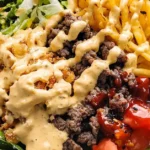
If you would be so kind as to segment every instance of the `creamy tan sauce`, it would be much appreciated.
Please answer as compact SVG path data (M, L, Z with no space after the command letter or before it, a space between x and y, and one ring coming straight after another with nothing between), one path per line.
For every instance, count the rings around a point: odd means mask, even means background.
M92 13L92 8L94 4L99 3L99 0L92 0L87 12L84 17L85 21L75 21L71 26L68 35L61 31L58 34L53 40L49 48L44 47L47 37L47 33L61 21L65 12L59 14L51 17L46 24L45 29L38 27L34 29L29 29L25 31L18 31L18 33L11 38L6 38L5 42L3 41L0 47L0 59L6 67L6 70L0 72L0 106L2 106L5 100L9 100L6 104L7 109L12 112L15 118L23 117L24 121L19 123L14 129L14 132L18 139L25 144L28 150L62 150L62 144L67 140L67 133L58 130L50 123L48 123L48 119L49 115L60 114L64 114L69 108L74 106L84 100L87 95L96 85L98 77L103 70L109 68L109 65L116 62L121 52L121 48L125 48L125 44L132 36L131 31L131 27L127 24L121 34L119 40L119 44L120 48L116 46L110 50L107 60L95 60L90 67L85 70L77 80L76 79L73 85L74 95L71 97L72 85L64 80L61 70L65 67L70 67L78 63L87 52L91 50L98 51L100 44L105 40L105 36L113 34L114 32L111 28L111 24L117 24L119 19L120 9L119 7L115 7L111 10L108 27L100 31L90 39L86 40L79 44L77 46L75 50L75 57L68 60L64 60L58 61L55 65L46 60L40 60L41 57L46 55L47 52L51 51L55 52L63 48L63 44L66 40L70 41L74 40L85 27L86 27L88 18ZM28 50L23 58L16 58L11 49L13 44L21 43L22 42L28 46ZM35 88L34 83L38 81L48 82L49 79L53 74L56 78L57 82L55 83L53 88L48 90L38 89ZM128 54L128 60L124 69L130 72L136 67L137 54ZM77 7L75 3L69 6L72 10ZM42 109L42 104L46 104L46 110ZM10 96L7 95L7 90L10 89ZM30 63L31 60L38 60L31 64ZM68 4L72 4L72 1L70 0Z
M35 107L35 108L32 112L28 117L25 123L22 123L18 124L14 130L14 132L18 137L18 139L22 141L25 145L26 143L26 150L61 150L63 142L67 139L67 134L64 132L60 131L54 127L55 126L51 124L47 121L49 117L45 110L42 109L38 107Z

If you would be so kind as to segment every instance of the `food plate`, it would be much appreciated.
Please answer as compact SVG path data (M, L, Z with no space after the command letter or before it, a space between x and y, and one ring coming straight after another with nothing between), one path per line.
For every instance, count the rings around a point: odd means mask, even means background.
M150 42L150 0L67 0L15 0L11 1L5 0L0 0L0 119L0 149L5 150L149 150L150 136Z

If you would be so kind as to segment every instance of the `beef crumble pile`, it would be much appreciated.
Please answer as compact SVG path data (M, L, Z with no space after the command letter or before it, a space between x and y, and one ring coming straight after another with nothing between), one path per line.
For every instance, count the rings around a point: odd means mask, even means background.
M137 85L136 84L135 76L132 74L127 74L121 70L121 68L117 69L111 70L107 70L103 71L99 78L97 82L97 86L91 91L82 104L78 104L76 107L69 109L69 110L66 115L60 116L55 116L55 118L53 121L54 125L60 130L65 131L69 134L69 138L64 144L63 150L74 150L91 149L93 145L97 144L103 137L107 136L108 133L103 132L103 128L101 127L97 118L97 109L102 108L104 112L104 118L108 120L105 120L112 123L114 119L122 120L123 114L131 98L132 97L130 92L133 86ZM114 137L113 132L111 133L110 131L109 136ZM128 127L126 128L128 128L127 132L129 132L132 130Z
M117 139L112 126L120 127L128 137L133 130L128 126L122 122L124 113L128 105L132 98L133 89L137 84L136 78L134 74L123 71L123 68L127 60L126 55L123 50L117 59L117 62L113 64L108 68L101 73L97 81L96 87L89 93L83 102L72 108L70 108L66 114L54 116L54 119L51 120L58 129L62 131L66 131L69 135L69 139L63 144L63 150L80 150L87 149L91 150L93 145L97 144L105 137L111 137L115 141L118 146L125 148L125 145L121 144L120 146L117 142ZM104 42L100 46L98 52L93 51L92 49L83 56L81 62L77 64L71 68L75 75L75 80L81 75L84 70L91 66L94 60L99 59L106 60L110 50L115 46L115 42L111 41L106 37ZM83 31L79 34L76 40L70 42L65 40L64 47L55 53L59 56L67 59L74 57L75 49L77 45L83 41L88 39L97 34L87 25ZM54 39L60 30L63 30L67 35L70 28L70 25L77 20L81 20L81 18L73 16L70 14L66 14L63 20L59 23L57 27L51 30L49 36L48 45L50 45L52 40ZM106 122L110 125L107 129L105 122Z

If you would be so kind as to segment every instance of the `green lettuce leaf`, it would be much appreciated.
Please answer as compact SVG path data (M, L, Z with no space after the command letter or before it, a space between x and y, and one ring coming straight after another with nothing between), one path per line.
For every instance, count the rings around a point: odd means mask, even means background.
M61 5L65 8L67 8L68 4L68 1L66 0L60 0Z
M0 19L1 31L3 34L11 35L14 34L17 30L21 29L25 29L30 27L34 27L39 24L42 25L43 25L46 19L51 16L64 10L64 6L57 0L39 0L39 3L36 5L35 6L31 0L17 0L17 5L13 3L10 3L3 8L5 10L10 9L8 13L6 18L2 18L0 15ZM25 10L18 16L16 16L16 12L22 9ZM9 22L8 24L6 23ZM66 5L65 3L64 5ZM18 9L19 6L19 10Z
M20 146L12 143L7 142L5 138L4 134L1 130L0 132L0 149L5 150L23 150Z

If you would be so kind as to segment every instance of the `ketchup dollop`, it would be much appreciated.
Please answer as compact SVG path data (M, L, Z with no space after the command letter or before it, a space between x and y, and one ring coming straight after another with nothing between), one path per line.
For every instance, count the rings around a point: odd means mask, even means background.
M103 106L104 102L107 98L107 94L103 92L101 92L97 94L92 98L91 103L94 107L96 107Z
M148 100L149 94L149 88L150 82L149 78L141 77L137 77L136 80L137 84L135 86L132 90L132 96L142 100L142 101L146 102Z
M150 109L146 104L146 103L136 99L132 99L131 103L129 105L128 109L125 111L124 118L123 122L126 124L127 124L131 127L133 128L131 129L140 129L138 128L150 129Z
M150 109L149 105L150 97L150 79L145 77L137 77L135 86L131 88L131 94L132 98L128 99L129 102L127 107L123 115L123 118L119 120L115 119L116 118L111 118L110 114L104 109L102 108L98 109L97 114L98 121L101 127L101 129L104 134L107 138L111 139L111 141L107 139L108 146L109 144L111 145L116 144L118 150L122 150L122 147L125 146L127 150L144 150L149 146L150 138ZM117 90L121 85L121 81L117 78L115 81L115 88L113 88L109 89L108 94L108 99L112 99L115 94ZM105 148L103 146L107 143L105 142L101 141L99 144L93 147L93 150L100 150ZM127 72L124 72L120 75L122 80L125 80L127 76ZM99 96L102 97L104 96Z

